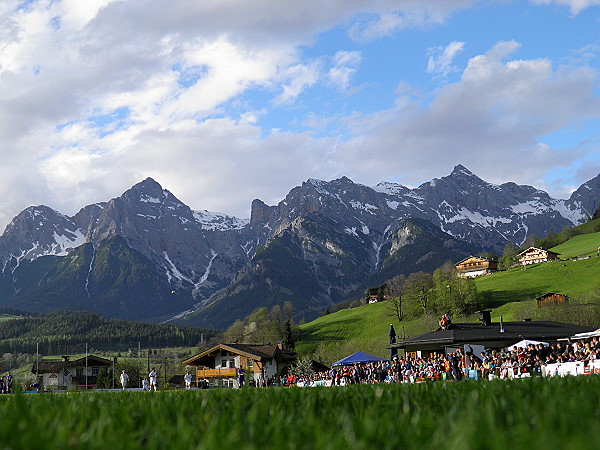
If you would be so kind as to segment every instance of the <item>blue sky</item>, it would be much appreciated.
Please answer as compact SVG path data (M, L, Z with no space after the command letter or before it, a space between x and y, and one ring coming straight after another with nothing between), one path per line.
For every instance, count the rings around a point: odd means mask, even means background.
M310 178L328 180L345 176L368 186L388 180L412 186L449 174L455 164L462 164L488 182L499 183L509 181L536 186L564 199L579 185L600 173L600 0L335 0L329 1L221 0L217 2L174 0L2 0L0 10L0 228L30 204L45 204L69 216L88 203L109 200L150 175L190 206L247 218L254 197L275 205L293 187Z

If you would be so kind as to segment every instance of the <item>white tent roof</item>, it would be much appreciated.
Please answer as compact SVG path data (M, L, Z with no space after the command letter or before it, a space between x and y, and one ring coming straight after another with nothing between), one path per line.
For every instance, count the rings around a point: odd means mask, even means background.
M589 332L581 333L571 336L570 339L585 339L600 336L600 328L596 330ZM569 338L564 338L566 339L558 339L561 340L566 340Z
M549 343L545 342L530 340L523 340L521 341L516 343L508 347L505 348L508 350L512 350L516 348L521 348L525 349L528 345L532 344L534 345L543 344L543 345L548 347Z

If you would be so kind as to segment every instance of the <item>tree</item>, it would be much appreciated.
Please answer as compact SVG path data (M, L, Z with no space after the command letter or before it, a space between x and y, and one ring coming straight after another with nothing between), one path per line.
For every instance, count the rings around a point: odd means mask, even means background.
M294 350L296 341L292 327L292 323L290 320L286 320L284 324L284 330L283 343L282 343L284 348L290 350Z
M528 235L525 239L522 245L523 248L528 248L534 246L536 241L538 240L538 236L534 234L530 235Z
M432 275L424 272L417 272L419 273L414 273L409 276L406 281L405 286L406 298L413 304L410 306L416 306L416 309L420 309L425 314L429 313L431 308L430 301L432 296L433 280Z
M224 334L224 338L225 342L244 342L244 329L245 325L241 320L237 320L232 324L228 327Z
M386 283L388 291L388 295L391 297L387 305L388 311L389 309L391 315L397 318L398 321L402 321L403 317L403 305L404 285L406 278L404 274L399 274L387 281Z
M289 368L289 372L299 377L306 378L314 375L314 371L312 365L312 360L308 357L305 356L297 359Z
M406 276L403 274L398 274L386 282L388 286L390 295L394 297L401 295L403 292L404 284L406 280Z
M97 376L96 389L109 389L113 387L113 374L112 369L108 370L107 368L101 368Z
M287 320L288 320L293 323L294 309L293 303L289 301L285 301L283 307L283 317Z
M514 243L508 242L505 246L503 251L503 255L499 261L499 268L505 270L513 266L517 262L518 258L518 248Z
M398 321L402 321L403 317L402 304L403 299L402 298L402 294L399 295L390 299L387 305L387 307L390 312L392 316L396 317Z
M591 218L591 220L593 220L600 219L600 203L597 208L593 214Z

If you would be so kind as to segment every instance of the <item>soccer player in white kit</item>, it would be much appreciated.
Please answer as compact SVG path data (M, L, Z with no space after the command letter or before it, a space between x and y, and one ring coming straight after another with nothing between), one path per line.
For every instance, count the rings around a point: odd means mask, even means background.
M129 379L129 377L124 369L120 375L120 382L122 386L122 389L125 390Z
M156 386L157 378L157 374L154 367L149 374L150 390L152 390L156 391L157 389L157 384Z
M188 370L184 376L185 385L187 390L188 390L191 388L192 376L189 372Z

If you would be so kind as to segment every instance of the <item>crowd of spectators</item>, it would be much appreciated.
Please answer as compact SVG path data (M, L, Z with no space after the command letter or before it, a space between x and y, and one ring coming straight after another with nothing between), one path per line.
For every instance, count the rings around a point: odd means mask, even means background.
M506 378L514 376L540 376L542 365L580 361L586 363L592 360L600 359L600 336L585 340L565 341L550 345L538 344L530 344L524 348L519 348L487 351L482 355L476 356L468 346L466 351L459 349L445 355L437 354L427 357L395 357L390 361L383 361L347 366L332 367L329 371L321 372L308 377L295 377L291 380L286 380L287 386L300 382L305 385L324 384L339 385L381 383L416 382L437 380L458 381L476 372L477 378Z

